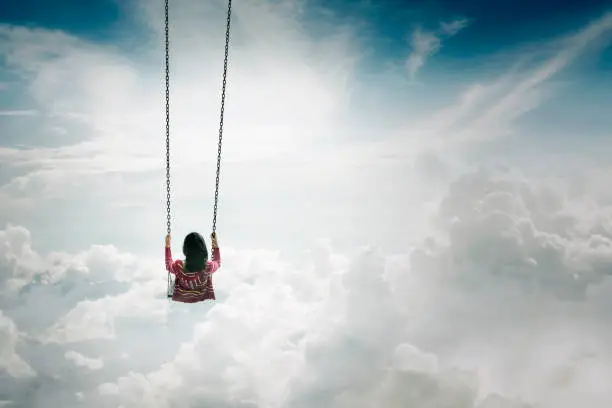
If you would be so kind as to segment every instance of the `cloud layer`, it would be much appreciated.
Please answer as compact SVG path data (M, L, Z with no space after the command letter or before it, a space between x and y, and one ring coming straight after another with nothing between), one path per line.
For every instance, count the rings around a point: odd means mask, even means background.
M430 238L406 255L385 255L371 248L351 257L335 253L328 243L320 242L300 258L285 259L267 250L240 251L224 248L224 267L217 281L220 301L213 305L176 305L164 300L165 278L158 263L124 254L111 247L96 246L80 254L53 253L42 257L31 246L31 238L26 228L10 226L0 234L2 273L2 367L8 388L1 394L17 405L42 406L51 400L63 406L139 406L210 405L233 407L342 407L397 406L489 408L513 407L572 408L581 400L593 408L606 407L612 397L603 379L610 374L609 323L610 271L612 264L612 212L544 182L536 184L509 172L480 171L462 176L452 184L438 211L439 238Z

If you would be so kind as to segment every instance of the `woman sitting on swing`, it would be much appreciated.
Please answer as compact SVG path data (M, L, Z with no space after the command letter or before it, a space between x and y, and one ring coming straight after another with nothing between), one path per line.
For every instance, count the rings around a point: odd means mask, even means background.
M165 259L167 271L175 275L174 288L172 300L185 303L194 303L210 299L216 300L212 280L212 274L220 268L221 262L220 253L215 232L211 233L212 247L212 258L208 262L208 253L205 242L202 236L196 232L192 232L185 237L183 245L183 253L185 256L185 261L179 260L173 261L171 251L171 236L167 234L165 242Z

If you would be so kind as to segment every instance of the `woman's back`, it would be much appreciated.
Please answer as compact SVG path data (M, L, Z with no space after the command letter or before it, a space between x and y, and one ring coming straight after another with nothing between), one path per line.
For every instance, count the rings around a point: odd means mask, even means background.
M221 262L220 251L217 242L215 233L211 234L213 251L211 260L208 262L208 254L204 240L199 233L191 233L186 236L183 246L183 252L185 256L185 261L179 260L173 261L171 252L169 235L166 239L166 247L165 251L166 259L166 267L169 272L175 275L174 292L172 298L173 300L186 303L193 303L215 298L214 287L212 281L212 275L220 268Z

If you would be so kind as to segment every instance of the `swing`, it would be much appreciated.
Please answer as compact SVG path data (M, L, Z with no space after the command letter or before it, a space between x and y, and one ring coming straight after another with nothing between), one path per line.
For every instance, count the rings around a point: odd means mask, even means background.
M170 176L170 85L169 64L170 60L169 53L169 0L165 0L165 71L166 125L166 212L167 235L171 235L171 199ZM230 33L231 13L231 6L232 0L228 0L225 41L225 48L223 72L220 115L220 121L218 137L217 161L213 215L212 226L212 233L216 232L216 226L218 203L220 172L221 168L223 126L225 102L228 58ZM172 273L168 272L168 289L167 294L168 298L172 298L173 293L173 284L171 274Z

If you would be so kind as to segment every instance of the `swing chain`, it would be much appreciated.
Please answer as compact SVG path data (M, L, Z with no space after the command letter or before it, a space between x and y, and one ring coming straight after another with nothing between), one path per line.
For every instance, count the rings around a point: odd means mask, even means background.
M170 176L170 86L169 63L170 62L169 51L169 1L165 0L165 84L166 114L166 200L166 206L167 212L166 216L167 220L167 233L171 234L171 199Z
M225 45L224 63L221 100L220 119L219 131L218 148L216 175L214 204L212 228L212 232L216 232L216 225L218 204L219 188L220 175L221 167L222 147L223 127L227 77L228 59L230 35L231 15L231 6L232 0L228 0L228 7L226 24Z
M170 83L169 66L170 62L169 51L169 0L165 0L165 87L166 109L166 208L167 212L166 216L167 234L171 235L171 199L170 176ZM227 78L227 72L230 34L231 14L231 4L232 0L228 0L228 6L226 26L224 63L221 102L217 163L216 172L215 191L212 232L216 232L216 222L218 206L219 187L221 166L223 126ZM168 296L171 297L172 282L170 273L168 273Z
M169 53L169 0L165 0L165 88L166 110L166 212L167 210L166 218L167 234L171 235L171 198L170 175L170 85L169 64L170 60ZM168 297L172 297L172 282L171 273L168 271L168 284L167 293Z

